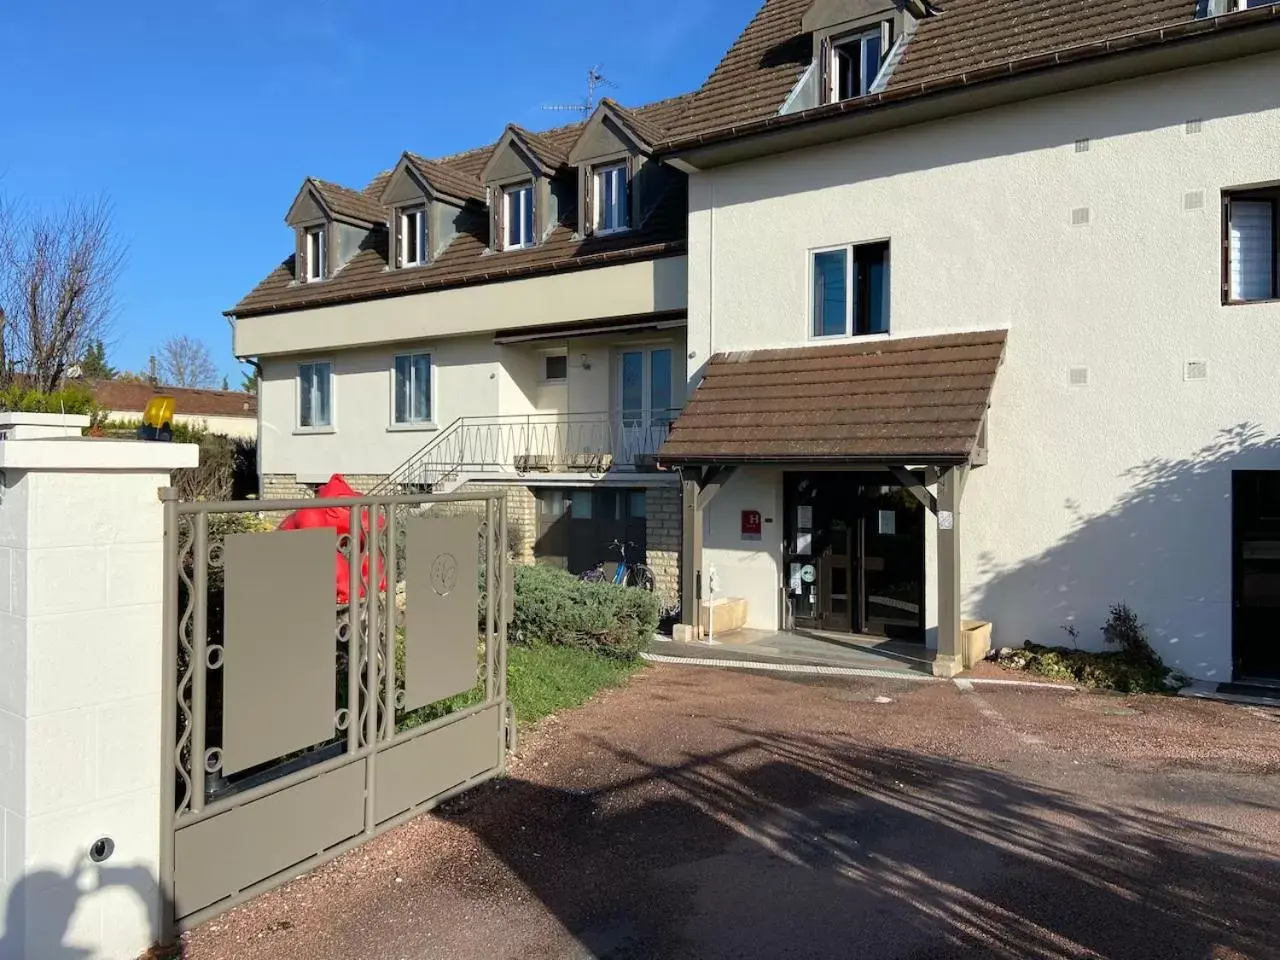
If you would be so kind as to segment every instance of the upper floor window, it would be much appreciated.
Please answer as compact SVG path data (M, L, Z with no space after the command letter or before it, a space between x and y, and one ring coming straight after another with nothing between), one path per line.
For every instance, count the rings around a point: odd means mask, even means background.
M1243 10L1272 5L1277 3L1277 0L1231 0L1231 9L1238 10Z
M328 273L327 264L327 250L326 229L322 226L306 230L305 240L306 277L308 281L316 281L325 279Z
M832 47L830 68L832 97L838 101L864 96L869 92L879 72L887 51L885 26L878 25L873 29L835 42Z
M418 425L431 423L433 419L432 400L432 360L430 352L396 356L394 360L393 387L393 422L399 425Z
M298 426L303 429L320 429L332 427L332 363L328 361L315 361L300 364L298 368Z
M811 335L816 338L853 336L889 333L889 241L879 241L814 252L811 262L812 302L811 309Z
M399 245L399 260L402 267L421 265L427 263L427 214L424 205L403 209L399 215L398 233Z
M1280 205L1280 187L1268 190L1235 191L1224 194L1224 260L1225 274L1223 281L1224 302L1245 302L1280 298L1280 283L1278 279L1280 264L1280 240L1277 227L1277 210Z
M595 229L598 234L624 230L630 226L629 215L627 166L625 163L606 166L597 169L595 173Z
M504 216L504 249L515 249L532 246L534 242L534 188L530 182L512 187L503 189Z

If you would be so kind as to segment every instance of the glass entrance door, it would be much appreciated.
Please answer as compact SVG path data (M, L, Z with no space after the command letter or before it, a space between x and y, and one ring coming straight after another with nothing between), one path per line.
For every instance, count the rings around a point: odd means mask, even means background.
M620 463L633 464L638 457L652 456L665 438L673 415L673 350L668 345L623 350L618 356L618 370L620 423L618 447L614 456Z

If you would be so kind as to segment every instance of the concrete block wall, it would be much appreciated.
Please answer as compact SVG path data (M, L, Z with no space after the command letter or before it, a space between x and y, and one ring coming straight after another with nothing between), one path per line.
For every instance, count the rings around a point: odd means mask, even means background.
M646 517L647 563L654 570L656 582L656 592L668 608L676 604L680 594L679 573L682 536L681 523L681 491L676 485L649 488L646 495Z
M534 563L534 547L537 535L537 500L532 490L528 487L516 484L491 484L467 482L453 492L460 494L477 495L497 494L505 498L508 514L508 550L517 563ZM483 502L455 502L435 505L432 510L442 515L461 515L467 513L483 513Z

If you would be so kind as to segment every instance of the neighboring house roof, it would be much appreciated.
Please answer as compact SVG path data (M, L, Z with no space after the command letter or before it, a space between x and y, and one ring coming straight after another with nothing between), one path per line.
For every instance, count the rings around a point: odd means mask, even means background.
M174 397L177 415L257 418L257 396L251 393L161 386L118 380L83 380L98 404L111 412L142 412L150 400L157 396Z
M656 456L663 463L757 460L788 461L898 459L902 462L964 462L975 448L1004 351L1006 331L999 330L862 343L716 354L708 364L702 380Z
M227 314L245 316L370 299L559 270L586 268L626 260L649 259L683 250L687 229L685 197L682 191L668 190L636 228L625 233L583 238L576 235L576 222L559 222L544 242L523 250L495 252L488 249L487 223L477 218L474 232L464 232L455 237L443 253L424 266L389 270L385 231L378 231L372 242L329 280L313 283L295 283L295 257L289 256ZM469 184L479 184L479 177L497 144L432 161L412 155L413 161L433 164L433 172ZM518 130L540 154L540 160L559 166L580 134L585 121L535 134ZM629 110L631 115L666 137L665 126L683 110L689 99L687 95ZM357 195L380 211L376 222L384 224L391 211L377 203L392 171L382 172ZM483 199L481 188L473 199Z

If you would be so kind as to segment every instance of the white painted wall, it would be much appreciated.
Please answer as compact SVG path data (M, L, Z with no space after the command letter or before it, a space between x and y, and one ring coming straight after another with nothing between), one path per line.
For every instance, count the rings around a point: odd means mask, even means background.
M459 417L519 416L542 412L601 413L617 408L617 352L631 344L670 346L673 353L673 388L678 395L686 378L683 330L666 334L576 338L568 342L568 380L553 387L542 382L541 351L531 344L497 345L486 335L264 359L259 395L262 425L258 454L261 473L295 475L307 482L326 480L331 474L385 474L395 469ZM411 430L392 425L392 375L394 355L431 350L434 364L434 425ZM334 365L333 401L334 425L332 431L305 431L297 428L297 364L309 359L330 360ZM357 322L359 306L353 306L351 322Z
M815 246L891 238L891 336L1009 327L1008 358L997 382L990 422L991 463L974 474L965 495L962 544L966 613L994 620L996 643L1064 642L1063 623L1076 623L1084 643L1096 644L1109 603L1125 599L1147 623L1167 661L1199 678L1227 679L1231 668L1230 476L1233 468L1280 468L1280 412L1275 401L1275 359L1280 349L1280 304L1220 305L1220 189L1280 180L1280 56L1268 55L1072 93L699 174L691 178L689 343L702 363L714 351L803 345L808 327L808 251ZM1208 360L1208 381L1184 382L1184 362ZM1077 365L1090 369L1089 386L1070 387L1067 372ZM1072 210L1089 207L1089 225L1072 227ZM1203 207L1187 210L1187 195L1199 195ZM1201 133L1185 132L1191 119L1202 119Z
M171 468L196 465L194 445L94 441L73 437L54 440L6 440L0 443L4 487L0 505L0 687L0 959L82 955L100 960L131 960L159 937L160 786L163 517L157 489L168 485ZM104 864L92 864L87 852L99 837L111 837L116 850Z
M386 474L396 468L457 418L465 416L491 416L498 412L500 390L513 405L519 392L510 381L503 392L501 348L484 336L316 354L315 359L330 359L334 365L333 401L334 425L330 432L308 432L297 429L297 365L308 357L265 358L259 391L262 425L258 454L262 474L288 474L326 479L333 473L360 474ZM426 349L433 351L433 427L408 429L392 423L392 383L394 355Z
M782 471L762 468L742 468L734 473L704 511L704 596L707 590L710 567L714 564L718 577L718 596L746 598L748 602L747 627L755 629L775 630L781 626L782 544L784 518ZM758 541L744 541L741 536L741 513L745 510L758 510L762 516L762 538Z
M202 416L177 412L173 418L175 422L204 430L208 432L234 438L253 439L257 433L257 418L253 416L240 417L224 416ZM110 411L107 416L109 420L127 421L142 421L143 411Z

